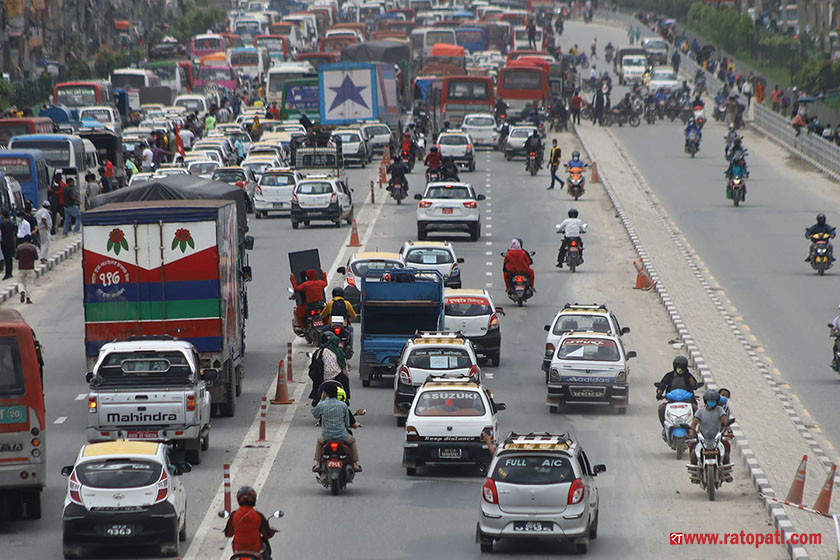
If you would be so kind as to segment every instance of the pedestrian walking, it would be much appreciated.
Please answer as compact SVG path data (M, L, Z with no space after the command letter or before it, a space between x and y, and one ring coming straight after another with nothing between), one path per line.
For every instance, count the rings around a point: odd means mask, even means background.
M23 240L31 235L31 226L30 222L25 219L23 210L17 213L18 222L17 220L17 233L16 237L17 239L16 246L24 241Z
M63 233L65 237L69 235L72 220L75 221L74 233L80 232L81 228L81 214L79 208L79 193L73 177L67 179L67 186L63 189L64 197L65 218L63 225Z
M20 302L30 304L32 303L30 296L31 293L30 286L34 287L35 275L34 264L38 257L38 250L36 246L31 243L31 237L27 236L17 248L15 252L15 257L18 262L18 270L22 288L20 294Z
M4 209L0 214L0 250L2 250L5 272L3 280L12 278L13 262L16 246L16 237L17 229L15 225L11 220L10 212Z
M66 185L64 182L60 173L55 173L53 181L48 190L48 199L50 203L51 213L51 221L53 225L51 233L55 235L59 223L58 218L64 216L63 201L63 190Z
M532 49L536 49L536 25L534 20L530 19L527 26L527 31L529 46Z
M86 209L90 208L90 202L92 198L100 194L101 190L99 183L96 180L96 175L92 173L88 173L85 177L86 184L85 185L85 197L84 204ZM103 175L101 180L105 180L108 178ZM100 168L100 173L105 169Z
M580 124L580 116L583 100L578 90L576 90L571 98L570 103L570 110L572 114L572 124Z
M35 218L38 225L38 233L41 247L40 254L41 256L40 261L45 264L49 256L49 252L53 227L53 222L52 215L50 211L51 203L48 201L44 201L42 207L35 214Z
M550 186L546 190L550 190L554 189L555 181L559 182L561 191L564 186L564 181L556 175L558 169L561 163L562 155L561 149L557 144L557 139L552 139L552 146L549 158L548 165L550 170L551 180Z
M752 96L753 98L753 79L751 75L750 78L746 80L743 84L741 89L741 93L745 96L747 101L746 106L748 108L750 107Z
M672 55L671 60L673 70L675 74L678 74L681 61L681 56L679 50L675 49Z

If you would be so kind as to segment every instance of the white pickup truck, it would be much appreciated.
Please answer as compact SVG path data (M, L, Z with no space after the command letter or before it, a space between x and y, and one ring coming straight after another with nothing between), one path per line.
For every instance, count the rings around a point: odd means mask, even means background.
M102 346L93 371L87 373L86 379L89 383L87 441L94 442L122 439L139 439L167 442L185 451L187 461L193 464L200 464L200 453L209 447L211 396L204 383L218 377L217 369L200 369L197 351L191 343L166 336L132 337L125 341L108 343Z

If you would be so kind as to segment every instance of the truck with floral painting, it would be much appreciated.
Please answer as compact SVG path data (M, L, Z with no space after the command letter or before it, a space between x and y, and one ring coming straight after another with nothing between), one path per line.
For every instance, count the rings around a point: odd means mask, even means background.
M167 200L110 203L84 213L83 251L85 346L90 381L98 379L94 371L104 345L114 341L150 341L174 338L190 343L197 351L198 363L194 375L202 379L210 395L213 409L223 416L234 416L243 376L244 326L246 315L244 282L250 279L250 271L239 257L236 208L234 202L218 200ZM130 393L148 381L149 369L140 368L147 380L138 375L136 385L129 378L120 389L129 400L138 398ZM149 410L156 391L146 390L141 399L131 403L139 413ZM138 426L133 430L144 434L172 427L162 426ZM142 414L127 414L126 419L145 418ZM213 375L202 375L208 369L217 370Z

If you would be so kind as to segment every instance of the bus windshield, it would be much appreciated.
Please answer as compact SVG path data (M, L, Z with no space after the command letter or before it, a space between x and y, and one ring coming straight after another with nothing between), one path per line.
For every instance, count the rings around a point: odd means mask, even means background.
M438 43L455 44L454 32L451 30L441 30L439 31L428 31L426 35L426 44L431 46Z
M176 66L155 66L150 69L163 81L173 81L176 79L176 75L177 71Z
M0 151L0 169L4 174L12 176L20 182L27 182L32 180L32 174L30 162L27 158L21 157L4 156ZM0 136L2 136L1 131Z
M134 89L138 89L146 86L146 76L142 74L115 74L112 75L111 83L115 88Z
M193 49L197 51L211 51L216 52L225 50L222 39L217 37L210 37L206 38L194 39L193 44Z
M24 139L14 141L14 149L37 149L42 151L48 164L52 167L57 168L64 168L71 167L70 162L70 143L66 140L28 140Z
M198 80L203 81L208 81L210 82L219 80L226 81L234 79L231 74L231 70L229 68L211 67L202 67L199 72Z
M282 91L282 86L286 81L303 77L305 74L301 72L274 72L269 75L269 91L279 92Z
M289 84L285 85L284 102L285 109L295 109L299 111L316 111L319 109L320 97L318 82L311 84Z
M257 46L266 48L270 52L283 52L284 48L284 40L279 38L259 38L255 41Z
M98 103L95 86L62 86L57 88L56 103L60 105L65 105L69 107L76 107L90 105L94 105Z
M447 89L447 97L451 100L485 100L489 98L490 94L490 88L488 82L470 80L462 81L450 80Z
M251 66L255 66L259 65L259 57L257 53L253 52L240 52L238 53L232 53L230 57L230 64L234 67Z
M541 72L539 69L505 69L502 87L507 89L530 90L539 90L543 87Z

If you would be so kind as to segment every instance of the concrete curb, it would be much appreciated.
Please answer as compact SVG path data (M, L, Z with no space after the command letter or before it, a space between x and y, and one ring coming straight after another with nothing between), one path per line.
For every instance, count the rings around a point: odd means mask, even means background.
M605 170L599 169L600 181L626 231L633 246L643 265L655 284L655 289L691 359L706 385L716 389L711 373L694 339L689 332L666 287L659 276L638 236L634 227L610 183ZM737 424L732 427L736 445L758 493L768 497L777 497L746 438ZM684 244L665 218L661 209L655 210L672 240L685 257L693 273L701 282L705 291L712 297L717 310L722 313L726 312L720 300L715 296L696 263L691 258ZM763 500L774 527L788 535L797 532L782 505L768 500ZM792 560L808 560L810 557L805 549L788 543L785 546ZM730 317L726 320L735 333L736 329L740 335L738 341L747 345L747 341ZM583 138L578 134L575 126L575 134L592 161L594 161L593 155ZM760 362L750 346L751 358L755 361ZM787 403L785 407L790 415L793 409ZM762 374L770 375L765 366ZM622 157L627 160L626 156L622 153ZM807 442L811 445L812 438Z
M46 274L57 266L77 253L82 248L82 238L80 237L68 246L53 255L47 259L47 263L38 263L35 268L35 275L36 279L43 278ZM4 303L21 291L21 284L15 281L1 290L0 291L0 304Z

